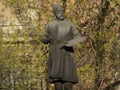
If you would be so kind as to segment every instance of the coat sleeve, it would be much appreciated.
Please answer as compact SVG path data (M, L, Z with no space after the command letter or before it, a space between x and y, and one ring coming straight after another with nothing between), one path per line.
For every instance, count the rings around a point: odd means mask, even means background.
M44 34L41 38L41 42L45 44L46 44L50 43L51 39L50 31L48 23L45 28L45 33Z
M72 35L72 39L68 41L66 45L64 46L73 46L84 41L85 41L85 37L81 37L81 35L78 31L75 25L72 24L71 27Z
M72 24L71 27L73 39L80 37L81 37L81 35L78 31L75 25Z

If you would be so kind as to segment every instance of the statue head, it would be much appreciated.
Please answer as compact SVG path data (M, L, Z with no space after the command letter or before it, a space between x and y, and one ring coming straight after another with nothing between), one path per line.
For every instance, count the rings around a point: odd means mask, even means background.
M57 4L56 3L53 7L53 12L57 19L60 20L64 20L65 17L64 16L65 9L61 6L63 5Z

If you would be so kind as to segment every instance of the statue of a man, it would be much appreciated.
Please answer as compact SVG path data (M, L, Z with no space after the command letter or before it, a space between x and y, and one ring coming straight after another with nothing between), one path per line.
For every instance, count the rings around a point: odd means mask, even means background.
M78 83L77 69L74 60L74 51L73 46L76 44L85 40L85 38L81 37L80 33L79 33L74 24L73 24L69 21L65 19L64 12L65 11L63 7L61 5L57 4L56 3L53 7L53 12L55 16L55 19L47 24L46 26L45 33L42 38L42 42L45 44L49 44L50 46L50 52L48 62L48 82L50 83L54 83L55 87L55 90L63 90L63 87L64 89L65 90L72 90L73 84ZM64 84L64 87L63 86Z

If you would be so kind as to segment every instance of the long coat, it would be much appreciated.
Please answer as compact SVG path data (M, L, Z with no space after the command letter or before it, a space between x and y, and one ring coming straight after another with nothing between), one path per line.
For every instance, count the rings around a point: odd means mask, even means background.
M61 21L57 20L54 20L50 22L46 25L45 33L42 38L42 42L45 44L49 44L50 46L50 50L48 62L48 82L53 83L57 81L62 81L76 83L78 82L77 71L77 70L74 59L74 51L73 46L75 42L75 39L79 37L81 37L78 31L75 26L76 25L74 25L69 21L65 20Z

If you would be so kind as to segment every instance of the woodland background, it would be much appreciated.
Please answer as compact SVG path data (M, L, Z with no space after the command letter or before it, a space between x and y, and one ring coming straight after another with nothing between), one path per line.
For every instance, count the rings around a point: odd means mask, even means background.
M49 50L49 45L44 45L40 42L40 38L44 32L44 28L47 23L53 19L52 8L53 4L57 3L61 3L66 9L66 18L70 20L75 24L76 24L78 29L82 36L88 36L87 41L74 47L75 51L76 61L78 72L79 79L79 83L74 86L74 90L120 90L120 0L0 0L0 90L54 90L54 85L46 82L47 74L47 61Z

